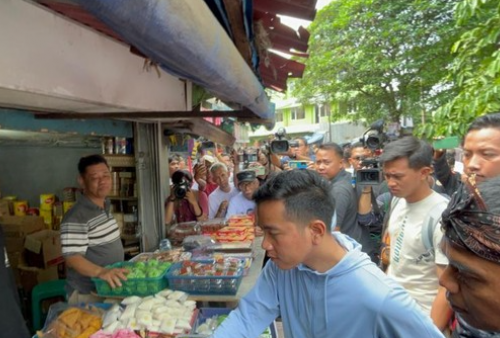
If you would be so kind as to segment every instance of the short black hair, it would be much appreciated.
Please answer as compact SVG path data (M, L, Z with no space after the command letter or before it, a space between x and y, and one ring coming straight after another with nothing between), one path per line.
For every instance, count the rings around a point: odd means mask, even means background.
M351 149L356 148L366 148L364 143L358 141L353 143L352 142Z
M342 146L341 148L338 144L331 142L333 143L327 143L323 144L318 147L318 150L332 151L336 153L340 159L344 157Z
M80 175L84 175L86 171L87 167L98 164L103 163L109 168L109 166L106 159L101 155L97 154L92 154L94 155L91 155L80 158L78 165L78 170L80 174Z
M425 167L430 167L432 163L433 149L429 144L412 136L408 136L389 143L384 147L382 155L380 157L380 161L382 164L403 158L407 158L409 163L409 167L413 169L419 169Z
M172 175L172 183L177 184L181 183L182 179L185 178L191 183L193 182L193 177L191 173L189 171L185 170L176 170Z
M349 147L345 147L343 151L343 158L346 160L350 159L352 154L352 149Z
M472 131L490 128L500 129L500 112L494 112L496 113L487 114L479 117L474 120L469 127L466 134L467 134Z
M253 198L257 205L264 202L271 201L283 201L285 208L285 216L288 220L304 225L315 219L323 221L327 227L329 233L331 230L331 224L335 208L335 201L331 193L331 183L323 178L316 172L308 170L293 170L281 172L273 176L262 186L255 193Z

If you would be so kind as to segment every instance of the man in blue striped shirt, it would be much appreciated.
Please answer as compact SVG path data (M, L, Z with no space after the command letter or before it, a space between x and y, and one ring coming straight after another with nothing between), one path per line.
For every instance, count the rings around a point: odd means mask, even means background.
M90 293L96 289L90 278L96 277L108 282L112 288L121 286L121 281L126 279L126 269L107 269L105 266L124 260L124 252L117 223L110 212L110 203L106 197L110 192L112 183L110 169L105 159L99 155L91 155L80 159L78 166L79 174L78 181L84 192L73 207L65 216L61 225L61 237L62 251L67 267L67 283L68 303L92 302L99 300Z

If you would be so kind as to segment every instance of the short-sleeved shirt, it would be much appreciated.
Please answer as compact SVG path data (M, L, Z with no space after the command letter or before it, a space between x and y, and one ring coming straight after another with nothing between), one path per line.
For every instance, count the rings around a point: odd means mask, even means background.
M120 236L120 232L116 221L110 211L109 201L106 201L104 210L98 206L85 196L81 195L77 202L68 212L64 217L61 224L61 243L63 256L66 257L79 254L91 262L99 266L104 266L116 263L124 260L124 251ZM74 269L68 268L67 273L67 283L66 288L69 295L75 290L83 294L88 294L95 289L94 284L89 277L84 276L80 274Z
M234 215L253 214L256 206L256 203L252 200L247 199L240 191L238 194L231 198L229 202L228 211L227 209L226 219Z
M448 265L446 257L439 248L440 242L443 234L439 225L435 227L433 237L433 252L427 252L422 237L422 228L425 217L435 205L440 205L443 211L448 203L446 198L434 191L429 196L420 201L408 204L405 199L400 199L393 207L388 224L388 231L391 239L390 264L387 273L403 286L424 310L429 314L439 286L436 265Z
M181 200L176 200L174 210L176 223L182 223L186 222L197 221L197 218L192 206L187 199ZM197 196L198 203L204 215L208 215L208 199L207 194L203 191L194 191ZM168 199L166 200L165 205L168 203Z
M229 202L231 198L238 194L238 189L231 185L230 191L229 192L225 192L218 188L213 192L209 195L208 199L209 203L209 219L213 219L217 213L218 210L220 206L223 201L227 201Z

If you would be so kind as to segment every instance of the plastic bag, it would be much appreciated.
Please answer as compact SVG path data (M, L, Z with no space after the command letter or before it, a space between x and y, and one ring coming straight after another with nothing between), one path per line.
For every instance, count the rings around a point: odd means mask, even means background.
M173 225L170 229L169 234L169 238L173 246L180 246L185 238L189 236L196 235L200 235L200 227L198 222L188 222L180 223Z
M199 235L195 235L197 236L189 236L185 238L184 239L182 244L185 251L191 251L197 249L201 249L209 247L215 244L216 242L209 236Z
M70 305L66 303L59 302L50 307L45 326L42 330L37 333L39 338L87 338L100 329L102 325L102 317L104 310L98 308L90 305L84 306L80 306Z

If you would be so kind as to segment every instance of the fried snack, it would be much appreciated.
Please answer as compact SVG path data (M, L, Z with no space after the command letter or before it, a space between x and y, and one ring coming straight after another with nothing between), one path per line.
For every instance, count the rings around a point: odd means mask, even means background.
M80 310L77 308L71 308L61 313L63 314L59 315L58 320L59 321L68 327L75 327L77 321L80 315Z
M73 307L63 312L50 324L46 334L40 337L74 338L87 338L99 330L102 325L102 321L99 315L96 315L86 310Z

